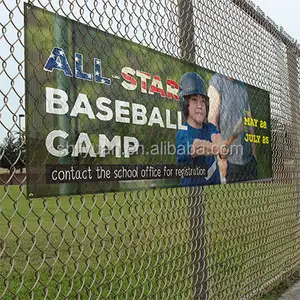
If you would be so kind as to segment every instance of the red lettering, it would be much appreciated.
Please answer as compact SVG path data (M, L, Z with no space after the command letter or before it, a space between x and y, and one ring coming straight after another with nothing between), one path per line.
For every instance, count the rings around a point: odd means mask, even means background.
M126 73L122 72L122 76L125 80L129 82L134 86L136 87L137 86L137 82L134 77L133 77Z
M179 100L179 98L177 94L179 89L179 86L177 82L173 80L169 79L168 78L166 82L167 84L167 98L172 99L172 96L175 100Z
M150 87L149 94L159 93L161 96L162 97L166 97L165 92L164 92L160 77L156 75L154 75L152 83Z
M143 93L147 93L147 79L150 79L151 78L151 74L148 73L143 71L137 71L136 74L139 78L140 76L141 82L141 92Z

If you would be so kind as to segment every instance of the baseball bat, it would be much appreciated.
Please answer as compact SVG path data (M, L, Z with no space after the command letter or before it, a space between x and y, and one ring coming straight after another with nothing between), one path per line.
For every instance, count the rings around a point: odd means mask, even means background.
M244 129L243 118L243 116L236 124L233 129L232 134L226 143L227 147L230 147L231 143L243 132ZM220 158L222 158L222 156L223 155L219 154Z
M226 144L227 144L228 148L234 140L243 132L244 127L243 118L241 118L236 124L233 130L232 134L228 140Z

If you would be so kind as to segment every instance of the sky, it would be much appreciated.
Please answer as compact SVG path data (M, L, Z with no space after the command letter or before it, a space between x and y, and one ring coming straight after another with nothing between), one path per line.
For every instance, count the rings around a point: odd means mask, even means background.
M258 6L264 11L265 15L270 17L278 26L282 26L285 32L289 34L292 38L297 39L298 43L300 43L300 24L299 20L300 4L300 0L251 0L257 6Z

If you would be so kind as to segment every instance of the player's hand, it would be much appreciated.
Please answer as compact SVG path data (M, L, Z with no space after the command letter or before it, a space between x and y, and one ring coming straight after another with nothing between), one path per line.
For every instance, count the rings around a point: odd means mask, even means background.
M226 158L229 152L229 146L228 146L226 141L222 138L221 134L212 134L211 138L214 145L214 155L219 155L219 157L223 159Z
M228 162L227 164L227 159L218 159L218 163L219 169L223 176L226 177L227 172L227 168Z
M192 145L190 152L191 156L194 157L203 156L201 155L208 156L217 155L219 152L219 148L216 144L216 146L212 143L206 140L195 139ZM217 151L216 152L216 153L213 152Z
M221 159L226 159L226 158L229 153L229 147L226 142L222 140L222 142L221 140L218 146L219 148L219 155Z

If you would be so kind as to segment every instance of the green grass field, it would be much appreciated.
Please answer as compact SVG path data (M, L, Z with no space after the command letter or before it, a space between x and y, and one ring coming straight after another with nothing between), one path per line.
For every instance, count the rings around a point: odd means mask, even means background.
M187 297L191 291L191 283L187 276L191 272L186 256L187 251L188 225L187 208L179 205L179 201L160 191L158 195L154 191L134 192L130 193L125 197L124 193L101 195L94 195L27 200L16 187L10 186L6 195L1 186L1 216L0 220L1 232L1 277L0 293L7 298L13 298L16 293L21 299L29 299L31 293L38 298L43 298L47 292L50 299L57 297L88 298L90 294L99 295L100 299L118 297L131 299L138 295L143 298L168 295L171 291L178 294L178 298ZM176 285L181 288L175 289Z
M111 299L115 298L122 299L192 299L194 263L191 261L190 228L191 213L194 221L201 220L193 212L198 211L199 190L190 204L187 190L175 189L154 190L135 192L78 196L70 197L27 199L24 192L16 186L9 186L6 191L1 185L0 190L0 261L1 265L0 298L11 299L49 298ZM208 268L208 286L211 299L241 299L261 287L282 271L287 270L294 263L297 241L295 237L296 211L294 192L291 185L254 184L240 185L232 185L209 187L205 190L204 197L206 216L206 252Z

